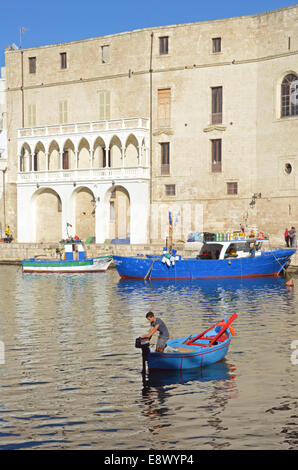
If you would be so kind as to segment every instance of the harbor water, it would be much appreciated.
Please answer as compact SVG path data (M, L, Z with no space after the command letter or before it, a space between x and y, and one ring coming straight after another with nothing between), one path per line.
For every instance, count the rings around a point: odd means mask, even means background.
M23 274L18 266L0 266L0 344L2 351L0 366L0 449L60 449L137 450L298 449L298 326L298 277L294 278L294 288L286 287L283 277L228 280L146 281L120 280L114 268L99 274ZM236 333L225 360L206 369L172 373L151 373L143 377L141 351L135 348L135 339L150 328L144 316L150 309L167 324L172 338L200 332L223 318L237 311L238 317L233 324Z

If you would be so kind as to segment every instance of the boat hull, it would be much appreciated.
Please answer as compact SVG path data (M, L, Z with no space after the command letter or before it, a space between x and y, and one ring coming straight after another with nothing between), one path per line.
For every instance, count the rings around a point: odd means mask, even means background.
M295 253L296 249L280 249L267 252L263 252L260 256L219 260L199 260L195 258L183 259L178 260L169 266L162 262L162 257L150 257L146 258L138 257L130 257L114 256L114 262L117 270L121 278L148 279L179 279L212 278L233 278L252 277L277 276L289 261L291 256Z
M72 273L105 272L108 268L112 261L112 258L93 258L82 261L48 260L26 260L22 261L22 267L24 273Z
M223 360L228 351L231 340L231 335L229 332L226 340L222 342L218 342L218 344L211 347L205 346L206 347L195 346L191 348L193 352L171 352L169 353L165 352L161 353L153 352L148 352L148 370L184 370L205 367ZM179 340L171 340L166 344L172 348L183 345L183 342L188 338L182 338ZM188 348L190 346L184 346Z

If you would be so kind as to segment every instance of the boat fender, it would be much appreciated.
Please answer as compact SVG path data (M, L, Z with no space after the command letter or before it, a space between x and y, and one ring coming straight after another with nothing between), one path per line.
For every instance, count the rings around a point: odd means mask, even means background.
M264 232L260 231L259 233L258 231L257 238L260 239L264 239L265 237Z
M167 258L166 261L167 266L170 267L171 263L170 259Z
M164 263L166 262L166 259L164 255L161 261L163 262L161 263Z

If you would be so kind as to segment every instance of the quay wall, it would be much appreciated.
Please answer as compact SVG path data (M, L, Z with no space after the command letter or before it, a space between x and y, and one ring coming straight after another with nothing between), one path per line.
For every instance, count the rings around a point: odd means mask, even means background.
M60 245L53 243L14 243L8 244L4 243L0 243L0 265L7 264L15 264L19 265L23 259L33 258L36 257L57 259L56 249ZM88 257L112 254L114 255L133 256L140 254L161 254L164 246L163 244L122 245L100 244L85 245ZM190 244L177 243L174 248L184 257L190 257L195 256L200 252L201 243L188 243ZM298 251L292 256L291 264L288 270L292 272L298 272ZM270 249L284 248L284 245L272 245Z

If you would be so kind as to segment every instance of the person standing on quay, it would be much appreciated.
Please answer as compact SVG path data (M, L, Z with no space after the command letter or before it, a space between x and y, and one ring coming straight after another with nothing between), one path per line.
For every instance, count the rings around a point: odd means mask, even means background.
M284 236L287 248L288 247L290 246L290 241L289 232L287 228L285 230Z
M297 245L296 230L294 226L292 226L289 232L290 242L290 246L292 247L296 247Z

